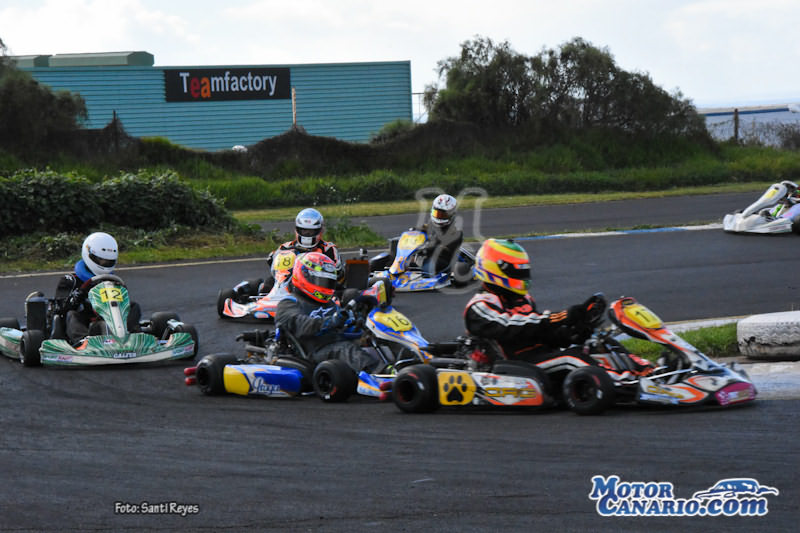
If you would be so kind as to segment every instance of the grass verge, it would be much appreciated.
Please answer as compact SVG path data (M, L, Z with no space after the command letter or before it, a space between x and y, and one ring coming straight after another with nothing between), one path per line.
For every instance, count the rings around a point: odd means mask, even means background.
M714 358L731 357L740 355L738 347L736 332L736 323L721 325L682 332L679 336L709 357ZM656 360L664 349L661 345L644 340L632 338L623 341L623 345L635 354L652 361Z

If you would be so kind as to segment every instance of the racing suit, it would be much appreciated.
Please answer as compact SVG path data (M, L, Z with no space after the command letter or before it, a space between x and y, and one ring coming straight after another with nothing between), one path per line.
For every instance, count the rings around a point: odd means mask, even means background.
M67 340L74 345L90 334L90 325L94 323L97 317L87 297L89 287L88 282L94 275L87 267L82 259L75 264L74 273L66 274L59 279L55 293L56 307L56 313L64 318ZM127 325L129 331L138 331L141 316L141 309L138 303L131 302L128 316ZM91 334L100 334L100 331L92 330Z
M271 271L273 260L276 254L281 251L290 250L297 254L309 252L320 252L332 259L336 265L340 285L344 282L344 265L335 244L322 240L312 249L298 248L296 239L281 244L275 251L271 252L267 258L267 274L261 286L258 290L259 293L265 293L271 290L275 282Z
M433 274L448 270L457 255L463 241L463 232L454 225L456 224L452 223L445 228L432 224L425 224L418 230L426 233L428 239L423 249L419 254L425 258L421 267L426 273Z
M343 323L337 320L340 307L335 301L324 303L317 302L294 290L291 294L278 303L275 319L276 328L289 333L299 342L309 358L316 364L328 359L341 359L357 373L361 371L374 372L380 364L378 357L362 349L352 340L347 340L347 333L356 338L360 337L360 331L351 329L342 332Z
M521 295L506 291L500 293L484 290L474 295L465 308L464 316L467 332L477 337L496 341L502 351L502 356L509 359L521 359L536 363L547 357L546 353L554 349L570 345L574 339L574 325L578 322L579 306L574 306L567 310L555 313L537 311L535 302L529 294Z

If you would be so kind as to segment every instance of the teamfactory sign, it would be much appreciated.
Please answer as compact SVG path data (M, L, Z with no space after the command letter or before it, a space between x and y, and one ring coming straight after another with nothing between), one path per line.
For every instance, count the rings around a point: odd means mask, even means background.
M290 68L232 68L230 69L164 69L165 94L167 102L183 102L192 101L196 102L234 100L272 99L290 99Z
M754 478L729 478L723 479L707 489L695 492L691 498L676 498L672 482L623 482L617 474L607 477L597 475L592 477L592 487L588 497L596 502L596 509L599 516L610 517L623 516L632 517L665 516L669 517L690 516L708 517L723 516L744 516L748 517L763 516L768 513L768 496L776 497L780 494L778 488L762 485Z

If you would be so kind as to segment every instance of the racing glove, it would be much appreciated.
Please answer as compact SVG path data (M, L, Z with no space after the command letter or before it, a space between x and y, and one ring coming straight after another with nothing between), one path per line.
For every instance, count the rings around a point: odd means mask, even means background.
M65 307L65 311L74 310L78 310L82 305L86 297L86 293L80 289L74 289L70 294L67 299Z

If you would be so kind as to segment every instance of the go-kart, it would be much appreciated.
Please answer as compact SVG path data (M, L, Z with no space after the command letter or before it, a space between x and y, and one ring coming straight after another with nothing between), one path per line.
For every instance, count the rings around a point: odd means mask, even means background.
M744 210L725 215L723 222L723 228L725 232L742 233L769 234L793 232L800 235L800 198L797 184L789 181L772 184L759 199Z
M421 268L426 258L422 255L428 238L425 232L413 229L404 232L399 238L390 239L390 250L377 255L370 260L371 280L383 279L389 281L398 292L411 292L433 290L443 288L452 284L456 286L464 286L473 279L474 254L464 246L461 247L451 269L436 273L427 272Z
M292 335L278 328L273 332L252 331L241 334L238 340L247 341L244 357L223 353L207 355L196 365L185 369L185 385L197 385L203 393L211 395L228 393L246 396L287 397L317 393L323 400L334 402L344 401L354 393L376 397L381 396L381 383L393 380L395 369L429 359L431 355L426 350L428 344L411 320L391 306L391 290L387 290L384 282L378 282L359 293L364 296L372 296L376 305L359 303L359 298L350 298L343 309L350 313L349 327L342 331L344 338L359 339L362 347L377 355L384 367L379 374L371 374L363 371L356 375L344 361L335 359L327 360L315 365Z
M26 327L21 327L17 318L0 319L0 353L11 358L18 359L26 366L52 365L72 367L153 362L194 357L199 347L197 333L194 327L181 322L176 313L155 312L149 321L140 321L133 332L128 330L128 316L131 305L127 289L122 279L114 275L100 275L92 278L84 285L86 296L96 315L88 335L75 347L67 340L62 300L48 299L40 292L34 292L25 299Z
M288 295L287 287L291 279L292 270L297 254L291 250L280 250L275 254L271 267L271 273L274 280L273 286L267 291L263 291L263 279L245 280L232 289L223 289L219 291L217 299L217 311L220 318L237 320L245 322L260 322L266 320L274 320L275 313L279 302ZM354 288L363 288L367 286L368 276L368 263L365 258L360 257L347 260L345 266L345 287Z
M455 343L449 369L418 365L408 367L399 372L393 386L392 395L397 406L405 412L423 412L450 405L506 405L543 407L564 404L578 414L588 415L599 414L616 404L696 406L703 405L730 406L755 400L756 388L745 372L737 363L721 364L712 360L669 330L655 314L632 298L622 297L611 304L607 312L613 326L601 329L602 315L607 306L601 294L590 299L593 315L586 317L594 331L583 344L553 353L551 357L535 364L501 359L501 353L493 342L473 337L460 337ZM657 364L641 359L626 349L617 338L622 333L662 345L666 350ZM576 352L592 356L593 365L575 356ZM509 374L528 378L513 380L496 374ZM487 369L485 361L495 361Z

